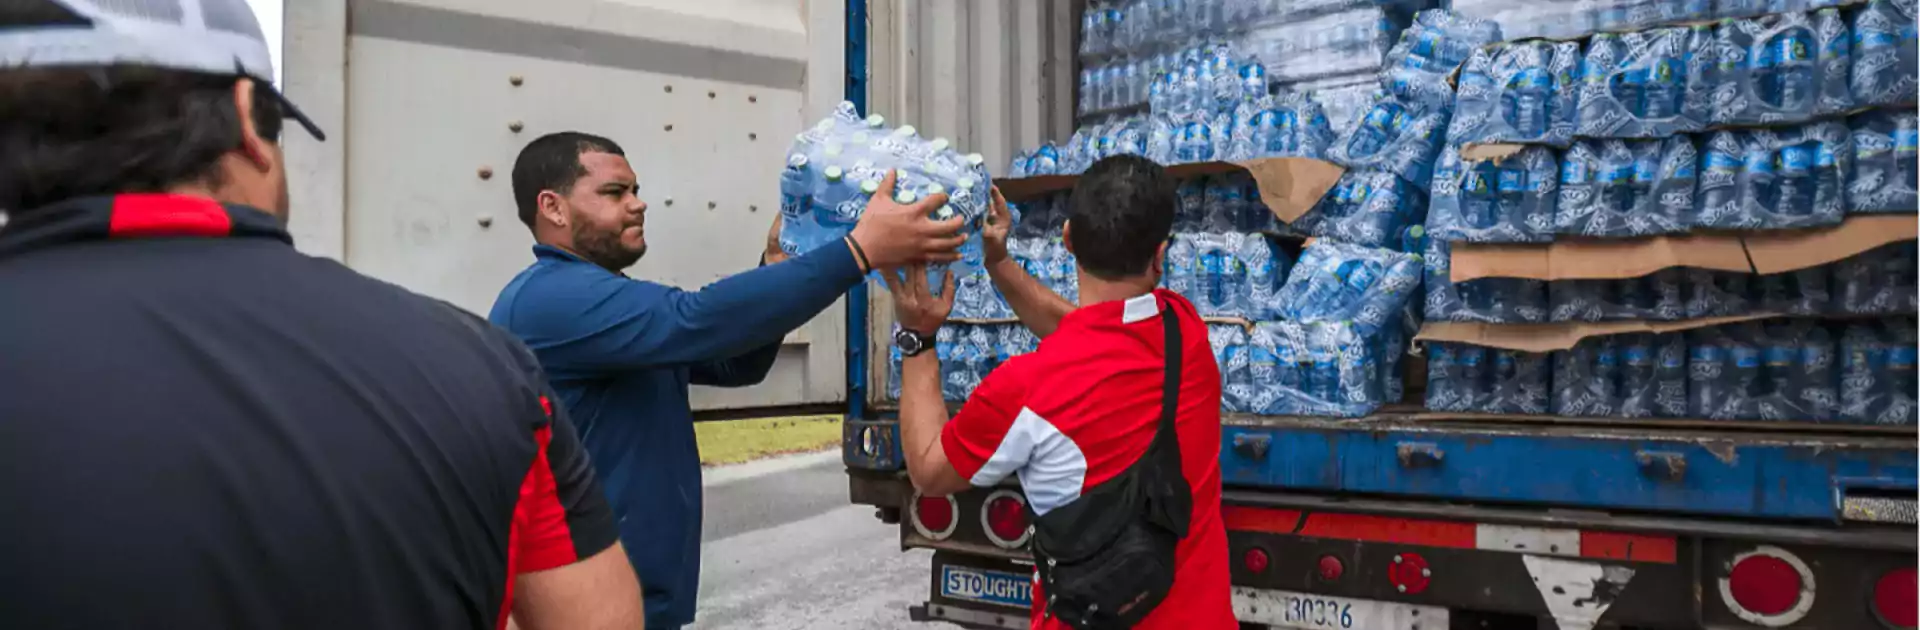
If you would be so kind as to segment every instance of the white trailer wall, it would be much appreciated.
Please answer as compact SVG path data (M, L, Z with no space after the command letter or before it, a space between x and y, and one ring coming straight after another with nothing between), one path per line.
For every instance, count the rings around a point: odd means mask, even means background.
M572 129L609 136L626 148L648 202L651 251L629 274L692 289L753 265L778 205L777 176L793 134L828 113L844 92L845 2L827 0L286 0L284 78L289 94L330 133L326 144L289 134L294 236L303 251L338 259L365 273L485 314L499 288L530 260L531 237L517 219L511 197L511 161L524 144L544 133ZM1072 39L1078 4L1074 0L875 0L869 8L870 109L985 155L997 173L1017 149L1071 134ZM844 310L838 305L791 336L768 383L745 390L696 390L696 408L713 409L828 403L845 400Z

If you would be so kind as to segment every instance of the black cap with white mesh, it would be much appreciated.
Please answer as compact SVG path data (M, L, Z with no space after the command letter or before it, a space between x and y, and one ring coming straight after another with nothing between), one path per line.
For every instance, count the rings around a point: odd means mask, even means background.
M0 68L29 67L136 65L192 72L249 77L268 86L287 114L317 139L326 139L317 125L270 84L274 74L268 46L258 22L246 0L26 0L50 3L72 12L78 25L50 25L44 28L24 27L0 29Z

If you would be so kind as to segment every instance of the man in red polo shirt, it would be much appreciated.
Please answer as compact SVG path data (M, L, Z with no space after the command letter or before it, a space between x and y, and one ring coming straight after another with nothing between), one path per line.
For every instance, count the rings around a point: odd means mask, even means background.
M1082 306L1077 308L1043 286L1009 258L1004 244L1011 217L996 189L986 259L992 279L1026 326L1043 339L1037 352L1013 358L985 378L958 414L949 421L940 388L940 369L932 339L952 308L952 292L932 297L921 269L907 269L905 280L891 279L903 358L900 418L908 470L915 488L926 495L943 496L975 486L992 486L1016 472L1033 513L1042 516L1123 472L1145 453L1159 423L1166 369L1162 309L1179 319L1182 365L1176 424L1184 477L1190 487L1193 507L1187 536L1176 546L1174 584L1164 600L1136 627L1148 629L1212 630L1238 627L1232 613L1226 539L1221 517L1220 418L1221 378L1208 345L1206 326L1190 303L1176 293L1156 289L1176 206L1175 182L1161 166L1138 156L1114 156L1096 163L1083 174L1073 192L1065 240L1077 259ZM1033 629L1067 627L1041 613L1045 598L1036 585Z

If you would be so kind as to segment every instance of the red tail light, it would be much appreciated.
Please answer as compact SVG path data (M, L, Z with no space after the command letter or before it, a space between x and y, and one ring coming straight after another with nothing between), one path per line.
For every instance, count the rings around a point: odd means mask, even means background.
M916 495L912 510L911 524L923 536L936 540L943 540L952 535L956 527L958 507L954 497L932 497Z
M1270 558L1266 551L1258 548L1254 548L1248 550L1243 557L1243 565L1249 572L1257 574L1265 572L1270 564Z
M1728 573L1720 582L1723 601L1732 612L1749 622L1772 627L1780 627L1796 622L1806 615L1813 603L1813 576L1807 565L1791 553L1777 547L1761 546L1734 557L1728 566Z
M1000 547L1011 549L1020 547L1026 543L1030 532L1025 500L1019 493L1009 490L999 490L989 495L982 511L982 519L983 527L989 539Z
M1897 628L1912 628L1920 624L1920 604L1917 600L1916 589L1920 587L1916 579L1916 570L1912 568L1902 568L1887 572L1876 583L1873 594L1873 602L1874 610L1887 625Z

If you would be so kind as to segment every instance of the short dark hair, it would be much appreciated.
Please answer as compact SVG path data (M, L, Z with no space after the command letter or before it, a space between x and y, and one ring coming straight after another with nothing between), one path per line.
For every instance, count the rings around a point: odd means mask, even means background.
M128 65L37 68L0 68L0 208L17 213L75 197L161 191L186 183L220 184L219 157L242 146L242 127L232 93L238 75L215 75ZM253 83L253 122L257 132L268 141L278 142L284 121L279 102L265 82Z
M549 190L563 192L570 190L578 179L587 175L587 170L578 158L581 154L592 152L607 153L625 157L624 149L608 138L585 133L568 131L548 134L535 139L522 150L516 159L512 174L512 188L520 220L531 229L534 225L538 210L537 201L540 192Z
M1072 192L1069 204L1070 242L1080 267L1096 278L1117 280L1146 274L1159 248L1168 240L1174 220L1177 201L1177 181L1159 164L1138 155L1117 155L1102 159L1092 165L1081 175Z

